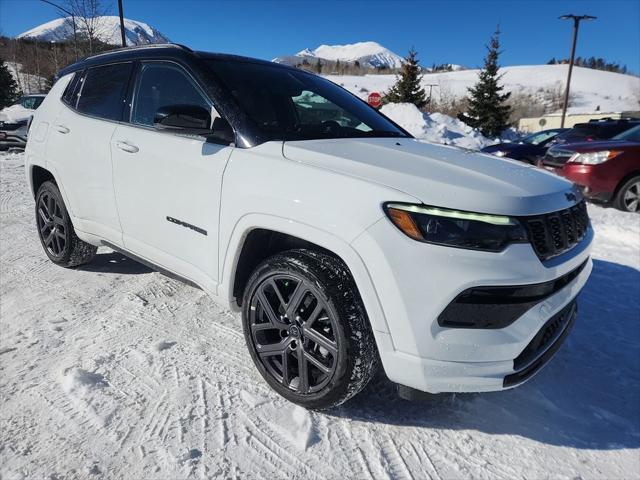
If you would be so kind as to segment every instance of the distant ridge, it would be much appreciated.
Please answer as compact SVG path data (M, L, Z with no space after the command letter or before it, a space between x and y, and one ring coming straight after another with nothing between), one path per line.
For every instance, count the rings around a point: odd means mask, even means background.
M35 39L47 42L59 42L72 41L74 35L71 17L55 19L20 34L16 38ZM138 45L166 43L170 41L166 36L146 23L134 20L124 19L126 44L130 46ZM115 16L100 16L90 20L95 23L96 38L105 43L112 45L121 45L121 39L119 17ZM76 19L76 25L77 33L81 36L86 36L86 26Z

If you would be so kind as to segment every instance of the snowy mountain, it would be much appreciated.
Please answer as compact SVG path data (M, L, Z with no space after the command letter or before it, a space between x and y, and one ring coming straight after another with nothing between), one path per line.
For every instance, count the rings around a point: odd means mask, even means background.
M73 26L71 17L66 17L53 20L36 27L17 36L17 38L26 38L49 42L73 41ZM166 43L170 40L156 29L143 22L128 19L124 19L126 45L137 45ZM119 17L115 16L101 16L90 19L90 29L94 30L97 36L102 42L113 45L120 45L121 41ZM85 36L88 29L82 19L76 18L76 28L78 35Z
M392 68L397 68L401 67L403 61L402 57L379 44L376 42L370 41L344 45L322 45L314 50L305 49L297 53L293 56L285 57L279 57L273 60L280 63L289 63L297 58L318 59L328 61L336 61L352 63L358 61L361 66L375 68L383 67Z

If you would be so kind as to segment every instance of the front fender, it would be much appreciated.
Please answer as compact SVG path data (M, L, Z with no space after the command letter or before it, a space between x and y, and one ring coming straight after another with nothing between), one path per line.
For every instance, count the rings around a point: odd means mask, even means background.
M365 306L374 333L388 333L389 329L373 282L368 268L358 253L351 245L335 235L312 226L289 219L271 215L254 213L245 215L238 220L234 228L220 264L222 265L221 276L221 282L219 286L218 295L227 300L231 308L237 308L233 295L233 285L238 263L244 242L251 231L258 229L265 229L287 234L318 245L332 252L341 258L350 270Z

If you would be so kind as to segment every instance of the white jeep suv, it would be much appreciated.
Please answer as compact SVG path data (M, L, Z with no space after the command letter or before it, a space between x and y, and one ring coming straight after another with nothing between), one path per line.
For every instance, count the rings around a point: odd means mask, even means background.
M576 297L592 270L589 252L593 234L581 195L568 181L530 166L458 148L421 142L353 95L323 78L294 68L236 56L195 52L177 44L120 50L91 57L65 68L33 119L26 151L26 175L35 199L37 228L45 252L55 264L70 268L92 261L98 246L106 246L200 288L225 307L241 311L246 343L257 369L274 390L291 401L312 409L337 405L361 391L381 364L389 379L409 389L431 392L493 391L516 386L534 375L559 348L576 319Z

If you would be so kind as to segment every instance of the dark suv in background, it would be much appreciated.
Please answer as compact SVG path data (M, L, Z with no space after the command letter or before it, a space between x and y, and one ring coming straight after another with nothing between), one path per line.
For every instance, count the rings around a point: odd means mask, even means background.
M573 143L607 140L630 129L637 125L640 125L640 119L630 118L612 120L608 118L575 124L571 129L553 138L547 145L548 148L556 145L575 144Z
M558 128L556 129L551 129L533 133L515 142L501 143L485 147L481 151L485 153L489 153L499 157L505 157L526 162L533 164L546 153L547 148L554 138L570 129Z

